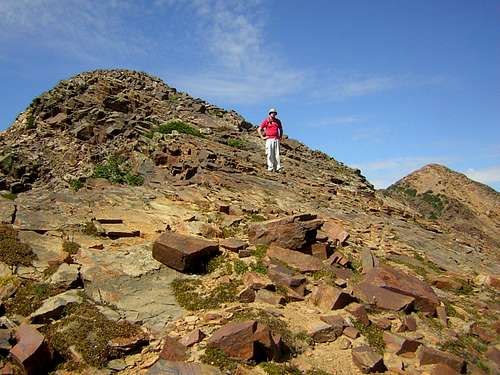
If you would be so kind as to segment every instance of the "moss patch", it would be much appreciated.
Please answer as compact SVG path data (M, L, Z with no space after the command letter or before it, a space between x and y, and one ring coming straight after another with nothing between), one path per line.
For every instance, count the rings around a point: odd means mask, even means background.
M204 290L202 282L198 280L183 279L179 278L173 281L170 286L173 290L174 294L179 305L187 310L194 311L202 309L214 309L219 307L223 303L228 303L237 301L238 288L240 285L240 281L234 281L220 284L211 290Z
M272 362L264 362L259 365L268 375L300 375L303 373L298 369L288 364L284 364Z
M214 348L207 348L205 352L201 357L201 362L214 366L224 370L234 371L241 362L228 356L225 352L220 349Z
M115 338L121 337L125 338L134 336L142 333L139 327L127 322L115 322L107 319L103 314L99 312L95 306L88 303L70 306L66 311L67 316L55 324L49 326L46 333L48 341L53 348L66 359L71 360L71 356L68 350L69 347L73 345L77 351L82 355L86 363L96 367L102 367L110 358L112 354L108 345L109 341Z
M57 294L61 293L63 289L55 287L45 283L39 283L31 281L23 281L13 296L5 301L4 303L6 310L9 314L19 314L23 316L27 316L38 309L42 304L44 300Z
M354 326L367 340L370 346L374 347L377 351L383 354L385 347L385 343L383 339L383 330L375 325L373 324L366 326L357 320L353 320L352 322Z
M63 251L67 252L68 254L73 255L77 253L80 248L80 246L78 243L71 241L66 241L66 239L63 243L62 248L63 246Z
M1 261L9 265L20 265L29 266L36 257L29 246L18 241L16 231L7 225L0 225L0 261Z
M456 339L447 341L440 345L440 349L446 351L450 352L460 357L469 362L476 364L480 362L480 358L487 349L487 344L480 339L468 334L459 335Z

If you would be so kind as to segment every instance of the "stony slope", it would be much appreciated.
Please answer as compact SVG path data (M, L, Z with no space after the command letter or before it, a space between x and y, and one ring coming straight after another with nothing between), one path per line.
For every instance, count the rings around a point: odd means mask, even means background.
M189 360L191 371L202 362L233 369L235 362L209 349L220 329L235 333L237 329L226 325L244 319L247 331L232 341L243 342L255 320L260 324L244 350L224 348L239 358L250 359L248 347L265 348L264 352L252 353L259 366L239 361L240 373L302 373L358 374L378 353L362 351L366 344L383 353L385 366L409 373L441 373L431 357L460 366L453 353L466 359L469 371L495 370L498 347L498 256L479 238L460 236L443 221L430 220L405 202L374 190L359 172L290 138L283 141L285 174L269 174L265 170L262 140L256 136L255 127L238 115L189 96L144 73L118 70L86 72L58 84L55 88L37 98L0 138L0 220L3 224L0 231L0 295L5 312L0 325L9 332L33 332L21 325L24 320L36 323L57 356L51 362L52 370L59 374L79 373L76 368L94 367L91 373L154 374L173 366L157 358ZM186 236L186 244L196 237L217 244L221 252L209 265L209 274L189 274L153 259L152 246L165 231ZM166 134L158 132L161 123L176 119L189 127L191 134L176 131ZM250 270L260 273L271 290L259 286L262 280L249 289ZM198 337L188 350L171 341L189 334ZM276 365L270 361L283 346L293 350ZM399 336L403 336L413 351L396 354ZM421 350L415 355L415 340L424 348L437 348L445 354ZM301 284L289 288L282 282L289 279ZM370 298L375 291L391 298ZM19 359L19 347L10 349ZM24 341L20 336L8 345ZM209 337L200 339L198 329ZM328 304L338 293L339 301ZM175 258L169 252L163 261ZM87 316L96 323L89 326Z

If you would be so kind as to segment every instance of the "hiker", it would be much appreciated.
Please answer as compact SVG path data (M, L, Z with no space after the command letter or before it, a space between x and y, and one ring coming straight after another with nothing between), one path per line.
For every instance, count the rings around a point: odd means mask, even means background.
M266 147L265 145L267 160L267 171L281 172L282 170L280 159L280 143L283 133L281 121L276 117L277 113L276 109L272 108L268 111L268 116L260 125L257 130L261 138L266 140ZM264 136L262 130L266 131Z

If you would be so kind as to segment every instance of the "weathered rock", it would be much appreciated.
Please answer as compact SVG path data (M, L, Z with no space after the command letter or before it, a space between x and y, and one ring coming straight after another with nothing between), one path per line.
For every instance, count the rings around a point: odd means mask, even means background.
M62 285L68 288L73 285L76 284L79 279L79 270L80 266L77 264L72 264L62 263L54 274L53 273L47 281L50 284Z
M346 310L354 317L360 322L364 325L367 326L370 324L370 320L367 313L365 308L362 304L356 303L351 303L351 304L347 306Z
M445 306L437 306L436 309L436 315L438 319L442 322L445 327L449 326L448 325L448 317Z
M372 348L368 346L360 346L352 349L352 357L353 361L363 373L384 372L386 368L383 361L383 357L379 354Z
M16 208L16 207L13 201L11 200L0 197L0 224L11 224L13 221Z
M360 333L356 328L349 326L344 329L343 334L348 337L352 339L355 339L360 336Z
M335 264L337 264L341 266L346 267L350 264L350 260L344 255L336 250L326 261L327 264L332 266Z
M265 289L261 289L256 291L255 302L267 303L273 305L277 305L284 304L285 300L283 296L274 292Z
M133 351L137 351L141 346L145 345L149 341L144 333L139 333L130 337L119 337L113 339L108 342L108 346L110 350L111 356L121 356L124 354L129 353Z
M380 264L377 258L372 253L369 248L364 248L362 251L361 255L362 267L362 273L365 274L369 271Z
M486 357L492 361L500 368L500 350L498 347L494 346L489 346L485 354L487 356Z
M251 288L255 290L262 289L271 289L275 287L271 279L261 274L254 272L247 272L242 276L242 281L245 286Z
M212 255L218 251L218 246L216 243L195 237L189 236L167 231L160 236L153 244L153 258L168 266L180 271L184 271L198 269L204 265Z
M374 268L365 274L361 282L384 288L403 295L414 297L416 306L418 309L427 313L434 314L436 307L440 304L437 296L429 285L415 277L404 273L389 266L383 265Z
M243 303L249 303L254 302L256 297L256 293L254 289L249 287L247 287L238 293L238 300Z
M286 249L278 246L272 245L267 252L267 256L271 258L280 261L297 270L301 272L312 272L321 270L323 267L321 260L313 256L301 253L301 252Z
M341 337L339 340L339 348L342 350L346 350L351 348L352 346L352 344L350 340L344 337Z
M346 241L349 236L348 232L344 228L341 224L339 224L332 220L326 220L322 227L322 230L328 237L331 242L336 246L342 245Z
M375 286L367 282L360 282L354 289L354 295L366 303L374 305L381 309L395 311L409 311L413 306L415 299L412 297L400 294L384 288Z
M288 249L300 249L315 242L316 233L323 223L322 220L316 219L316 215L302 214L253 224L249 227L248 236L250 243L255 244L263 244L267 245L272 244Z
M332 341L336 340L339 336L337 328L323 321L316 320L306 322L306 333L316 342L320 342L320 343Z
M209 347L214 347L223 350L228 356L245 360L249 360L253 358L255 354L254 333L257 327L257 323L254 321L246 321L248 322L236 323L231 323L227 324L216 331L209 338L207 343Z
M9 329L0 329L0 353L6 351L8 352L11 348L12 346L10 342L11 338L11 333L13 332Z
M206 336L200 329L195 329L178 341L183 345L187 347L189 347L193 345L202 341Z
M186 351L187 353L187 347L174 338L166 335L164 345L162 350L159 355L161 359L172 361L184 361L187 356Z
M341 336L343 332L345 327L347 327L347 322L339 315L327 315L323 316L320 316L320 319L332 327L334 332L337 337Z
M21 324L16 332L17 344L10 350L10 354L14 360L20 364L28 375L36 375L47 371L52 361L52 354L45 340L43 335L38 332L34 327L28 324Z
M460 373L445 364L434 364L436 365L429 366L429 367L425 373L425 374L432 375L457 375Z
M329 254L329 245L326 243L317 242L319 243L312 244L311 247L311 253L313 256L318 258L322 260L326 260L328 258Z
M404 368L404 364L402 360L398 356L393 353L389 353L385 352L383 358L385 366L387 367L389 371L394 371L397 375Z
M271 263L268 268L268 276L276 285L283 286L290 288L300 296L304 296L306 278L302 275L282 265L278 264L273 264Z
M192 363L173 361L169 361L161 359L152 366L146 373L146 375L163 375L168 374L191 375L224 375L218 368L211 366L203 364L197 363Z
M405 337L388 332L383 332L383 339L385 343L387 350L394 353L398 355L402 355L408 353L412 354L413 356L415 352L422 343Z
M233 238L225 238L227 239L220 240L219 243L220 246L234 252L239 252L240 250L244 250L248 245L247 243L241 240Z
M75 304L82 303L83 299L80 294L81 290L73 289L49 298L44 301L41 307L34 312L30 315L32 322L38 323L45 322L49 319L58 319L61 315L65 307L70 304Z
M456 371L460 373L464 369L465 365L465 360L453 354L431 348L422 345L416 350L417 365L419 366L431 364L444 364L450 367Z
M270 329L267 325L261 323L257 323L253 338L256 348L257 355L261 355L268 360L276 360L280 358L282 350L282 343L280 335L273 335Z
M104 235L112 239L116 239L126 237L140 237L140 230L130 229L126 224L100 224Z
M383 330L390 330L392 326L391 320L387 318L383 317L384 318L377 319L373 321L373 325L374 324L378 327Z
M310 299L311 303L325 310L340 309L345 307L350 303L355 301L355 298L351 295L339 289L326 285L319 285L313 289Z

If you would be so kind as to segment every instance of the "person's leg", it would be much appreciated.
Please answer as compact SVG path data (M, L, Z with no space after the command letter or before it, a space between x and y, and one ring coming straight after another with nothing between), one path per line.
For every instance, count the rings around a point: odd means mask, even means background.
M272 141L271 139L267 139L266 142L266 151L267 163L267 167L268 171L272 171L273 170L272 147Z
M280 144L279 140L276 140L275 145L275 162L276 160L275 169L276 171L280 171L282 168L280 160Z
M277 150L278 140L274 139L272 139L271 142L271 148L270 146L271 156L272 170L275 171L277 171L277 161L276 154Z

